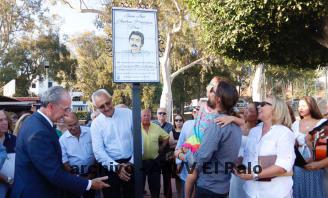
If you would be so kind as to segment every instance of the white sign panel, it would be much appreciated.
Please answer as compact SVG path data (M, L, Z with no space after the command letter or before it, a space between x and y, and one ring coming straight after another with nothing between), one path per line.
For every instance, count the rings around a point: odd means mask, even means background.
M112 10L113 36L113 66L114 82L119 82L124 83L128 82L132 83L151 82L159 82L159 64L158 41L157 18L157 10L143 9L113 8Z

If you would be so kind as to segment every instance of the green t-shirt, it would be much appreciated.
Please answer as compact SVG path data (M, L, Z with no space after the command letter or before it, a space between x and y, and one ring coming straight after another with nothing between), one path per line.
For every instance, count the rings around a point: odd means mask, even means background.
M164 131L161 127L153 123L150 123L148 134L141 125L143 141L144 150L143 159L144 160L156 159L158 155L159 147L159 141L161 141L169 138L169 134Z

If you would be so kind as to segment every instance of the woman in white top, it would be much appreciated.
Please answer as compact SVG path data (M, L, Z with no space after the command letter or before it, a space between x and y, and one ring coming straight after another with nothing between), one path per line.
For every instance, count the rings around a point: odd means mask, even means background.
M243 133L241 146L239 152L239 156L237 164L240 164L242 161L242 157L247 140L247 137L251 129L257 125L258 123L258 113L257 106L260 104L257 102L250 102L247 106L244 111L244 119L242 119L232 116L225 116L217 118L216 120L224 125L228 123L234 122L240 126L242 130ZM243 189L244 180L241 179L233 174L232 174L230 182L229 198L239 198L243 197L243 198L247 195Z
M295 134L296 140L296 145L299 151L305 160L309 162L312 161L311 143L307 144L306 137L309 131L310 131L315 127L319 125L327 119L322 119L323 117L318 107L314 98L309 96L305 96L299 101L299 105L298 109L301 120L298 120L293 123L292 128ZM326 198L327 196L324 190L324 171L323 167L320 162L312 162L305 166L305 169L297 166L294 167L294 180L293 193L295 198L308 198L312 197L321 198Z
M264 124L251 129L249 136L248 137L243 156L243 163L246 167L251 165L252 172L248 172L247 168L243 172L239 170L238 176L246 181L244 185L244 189L247 194L247 197L254 198L291 198L293 182L291 174L295 158L294 148L295 138L293 133L289 128L291 125L291 118L286 103L280 99L274 96L272 96L261 103L261 107L259 109L259 115L258 117ZM265 167L264 163L268 164Z

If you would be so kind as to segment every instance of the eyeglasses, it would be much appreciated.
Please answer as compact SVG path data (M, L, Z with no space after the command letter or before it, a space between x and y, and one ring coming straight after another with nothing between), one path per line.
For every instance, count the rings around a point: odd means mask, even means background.
M264 101L262 102L260 102L259 106L262 107L264 107L266 105L272 106L272 104L268 102Z
M166 115L166 112L159 112L156 114L162 115Z
M175 122L183 122L183 120L181 119L175 119Z
M103 110L107 107L111 106L112 102L110 101L107 102L98 107L99 110Z
M206 88L207 91L211 93L215 93L214 89L215 87L215 85L211 83L209 83Z

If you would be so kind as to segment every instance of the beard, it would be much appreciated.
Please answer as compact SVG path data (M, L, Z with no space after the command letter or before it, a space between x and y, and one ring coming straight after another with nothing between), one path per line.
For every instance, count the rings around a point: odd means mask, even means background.
M208 99L207 102L207 106L213 109L217 108L216 107L216 103L210 99Z

